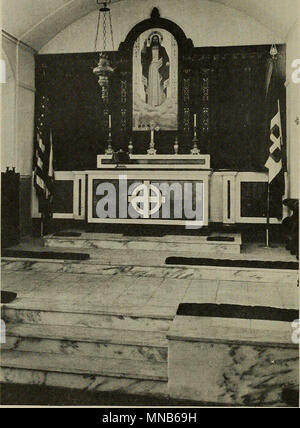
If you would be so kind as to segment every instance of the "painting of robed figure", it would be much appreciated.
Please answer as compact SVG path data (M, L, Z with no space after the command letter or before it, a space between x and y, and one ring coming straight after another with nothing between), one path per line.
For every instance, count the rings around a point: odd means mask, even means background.
M167 95L167 87L169 84L169 67L170 69L169 57L164 47L160 43L159 35L154 34L151 39L150 47L147 46L147 40L145 40L141 54L141 58L144 88L146 97L145 102L153 107L161 105L165 100Z
M148 130L153 123L162 130L177 130L178 90L178 48L177 43L172 34L165 30L161 29L151 29L141 34L134 44L133 65L133 130Z

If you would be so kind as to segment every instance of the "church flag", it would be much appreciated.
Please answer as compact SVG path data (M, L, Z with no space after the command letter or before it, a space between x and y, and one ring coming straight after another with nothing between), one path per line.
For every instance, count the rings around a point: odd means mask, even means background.
M280 103L278 99L277 103L277 107L275 115L270 122L270 140L269 155L267 160L265 166L268 170L268 180L270 184L275 178L282 170L282 132L280 112Z
M272 215L278 218L282 217L282 200L285 190L285 185L283 161L283 152L284 152L282 127L281 118L281 86L278 74L276 59L270 60L267 76L266 93L266 154L264 166L267 168L268 172L269 198L269 204L268 211L270 210Z
M39 203L39 207L42 217L42 228L44 223L52 217L52 210L53 188L54 180L53 157L52 133L48 123L49 119L49 99L43 95L41 101L36 124L36 135L34 157L34 187L35 187Z

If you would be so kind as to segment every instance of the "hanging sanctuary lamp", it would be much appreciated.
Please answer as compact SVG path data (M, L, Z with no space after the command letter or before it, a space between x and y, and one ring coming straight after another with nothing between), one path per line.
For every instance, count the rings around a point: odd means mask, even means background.
M101 95L104 105L104 114L108 119L108 146L105 152L107 154L112 154L113 152L111 142L112 142L111 135L111 114L109 114L109 80L114 70L110 63L107 48L107 35L110 34L112 50L114 50L114 44L112 23L110 9L107 5L111 3L111 0L103 1L97 0L97 5L101 5L99 11L95 41L95 52L98 52L98 40L101 24L102 22L102 49L99 53L99 60L97 66L93 69L93 73L98 77L98 83L101 88Z

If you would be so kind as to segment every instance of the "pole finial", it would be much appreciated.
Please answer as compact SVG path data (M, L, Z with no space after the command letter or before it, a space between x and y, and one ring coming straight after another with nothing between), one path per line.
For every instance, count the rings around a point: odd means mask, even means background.
M278 52L277 48L275 44L272 44L270 50L270 54L273 60L275 59L278 53Z

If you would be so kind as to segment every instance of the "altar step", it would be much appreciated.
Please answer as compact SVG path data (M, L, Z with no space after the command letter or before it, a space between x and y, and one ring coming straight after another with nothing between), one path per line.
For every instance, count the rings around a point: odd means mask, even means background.
M287 299L285 307L290 308L290 302L295 302L294 293L298 275L298 271L267 269L230 268L205 266L172 266L106 265L94 260L79 261L18 259L6 258L2 263L8 290L16 289L18 296L14 302L2 306L2 319L6 321L7 342L2 349L1 362L1 382L41 385L94 391L111 392L158 397L169 397L168 380L168 356L166 337L175 316L178 304L173 299L174 307L165 306L175 297L180 302L207 302L210 296L216 299L216 281L229 282L220 285L219 292L222 302L234 302L247 296L257 301L259 292L259 305L266 305L266 295L278 294L273 304L268 297L267 305L278 307ZM133 292L129 293L127 301L132 305L117 306L112 293L111 303L104 304L100 286L105 277L108 282L107 291L114 282L129 289L131 283L136 284ZM142 303L132 297L149 289L158 282L161 291L157 306ZM183 289L184 296L175 296L176 285L169 278L175 278L180 288L191 287L189 296ZM239 326L240 320L229 320L228 325ZM81 290L90 286L89 293L80 294ZM206 371L206 357L200 369ZM214 383L215 379L213 374L209 382ZM69 274L74 269L77 275ZM178 372L173 379L177 379Z
M130 337L134 336L134 331L151 332L166 332L175 315L171 312L168 314L165 309L157 308L136 308L102 307L93 307L92 302L89 308L85 308L78 304L63 304L51 301L51 299L38 301L35 302L30 299L23 298L20 302L13 303L2 306L2 319L7 323L20 323L51 326L72 326L75 328L85 327L99 329L105 329L128 330L132 332ZM138 340L144 340L139 336Z
M1 350L1 382L32 384L100 391L115 391L133 394L167 396L167 362L168 356L166 334L175 315L166 315L147 311L113 307L109 308L77 307L72 304L42 300L34 302L29 299L23 298L18 301L2 307L2 319L6 322L7 339Z
M115 329L102 329L68 326L23 324L9 324L6 333L6 342L2 347L2 349L24 352L59 354L77 357L84 357L127 359L138 361L149 361L161 363L167 363L167 347L166 332L144 331L117 330Z
M44 237L44 243L45 247L86 249L137 250L160 251L171 251L175 255L179 255L183 253L189 253L190 256L201 257L207 257L207 254L240 254L241 246L241 235L238 233L227 234L223 233L221 234L215 233L208 236L179 235L151 236L127 236L122 234L104 233L89 233L84 232L77 234L81 236L63 236L49 235Z
M1 352L1 362L2 372L1 381L4 382L17 376L18 383L25 383L34 384L35 372L40 372L44 378L44 384L51 386L57 386L72 387L72 385L65 383L66 378L63 377L54 384L46 381L48 373L76 375L83 376L90 381L104 382L105 378L124 379L133 379L147 381L167 382L167 363L162 363L124 359L86 357L47 353L23 352L7 350ZM115 390L120 390L121 386L120 382L115 382L118 386L115 385ZM31 381L22 382L22 378L28 380L28 377L32 379ZM23 374L19 370L30 371Z
M128 264L121 263L119 255L114 261L114 255L110 254L111 259L109 264L106 258L103 263L100 259L93 259L85 261L76 261L49 259L49 260L42 259L2 257L1 264L2 272L23 272L30 273L39 272L46 273L94 275L99 275L112 276L112 282L115 275L123 275L135 278L145 277L150 278L180 279L185 280L195 279L208 280L216 280L258 282L269 283L269 282L278 283L297 283L298 277L298 270L276 269L265 269L253 267L202 266L186 265L169 265L164 264L165 258L161 258L159 252L150 252L160 256L159 257L161 264L152 264L151 257L148 252L143 254L143 258L146 259L144 263L140 262L136 263Z

